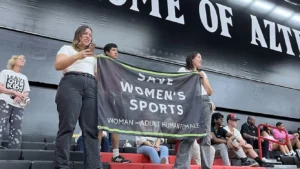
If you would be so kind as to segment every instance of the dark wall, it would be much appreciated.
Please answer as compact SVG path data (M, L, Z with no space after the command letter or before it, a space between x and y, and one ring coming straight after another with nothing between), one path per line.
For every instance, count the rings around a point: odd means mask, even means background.
M8 58L15 54L24 54L28 62L22 72L27 75L33 86L31 94L32 102L26 111L24 123L24 133L44 133L55 134L57 127L57 114L54 102L55 89L47 88L47 84L57 85L62 73L55 71L54 64L56 53L63 44L70 44L75 30L80 24L88 24L93 28L94 40L98 47L97 53L102 53L101 48L107 43L112 42L117 43L121 52L119 56L120 61L139 67L152 70L167 72L175 72L184 62L185 55L192 51L200 51L204 60L203 64L214 91L212 99L220 110L226 110L237 111L242 114L252 114L257 115L261 118L270 120L276 118L286 120L287 127L292 128L300 118L300 75L300 62L298 45L293 30L290 36L290 42L295 56L287 53L287 49L283 33L279 31L277 23L299 31L300 26L291 21L294 15L298 14L299 8L285 4L278 0L264 1L275 5L267 14L255 7L255 3L245 4L233 1L209 0L217 11L218 25L216 32L212 33L206 30L201 22L199 14L199 4L205 0L186 1L180 0L180 10L176 10L177 17L184 14L185 25L166 20L168 13L167 1L159 1L161 18L150 16L151 8L150 0L145 4L138 2L139 12L130 10L133 1L127 1L123 6L117 6L106 0L99 1L93 0L82 1L78 0L46 0L42 1L12 0L10 1L2 1L0 11L2 18L0 22L0 69L5 69ZM220 35L222 31L220 18L217 3L227 6L232 8L232 20L233 26L228 26L230 37ZM255 45L251 44L251 37L252 27L250 14L257 17L268 47L264 49L261 44ZM282 52L275 51L270 49L270 31L264 24L264 19L274 22L276 30L276 45L281 44ZM295 12L288 19L284 20L272 13L279 7L283 7ZM226 17L231 16L227 11ZM209 25L213 24L208 18ZM35 119L34 123L31 119Z
M0 20L0 26L6 28L28 32L70 41L73 37L74 32L77 27L82 24L88 24L94 29L94 41L99 47L103 47L107 42L113 42L118 43L120 50L126 53L142 56L158 56L165 59L170 59L177 62L184 62L184 56L188 53L195 50L200 51L204 58L205 68L218 72L260 81L296 89L300 89L300 77L298 74L300 71L299 45L296 41L296 35L292 30L289 39L294 55L287 54L287 46L281 30L280 32L277 23L286 26L291 29L300 30L300 26L293 21L293 16L299 12L299 8L288 6L280 0L270 0L264 1L273 4L272 8L267 11L255 6L255 2L247 4L238 1L210 0L179 1L180 10L175 10L178 17L184 15L185 25L166 20L168 13L167 1L159 1L159 9L161 18L150 16L151 8L151 1L149 0L144 4L140 1L138 1L139 12L130 10L133 0L127 0L125 4L121 6L117 6L113 4L108 0L88 0L84 1L80 0L46 0L42 1L32 0L12 0L10 1L2 1L0 10L3 19ZM216 31L212 33L205 29L201 21L201 17L207 14L208 26L212 25L211 16L207 6L207 12L200 10L201 15L199 13L199 6L200 2L210 2L217 13L216 18L218 24ZM222 31L219 8L217 7L217 3L232 9L232 25L227 26L230 37L220 35ZM252 24L250 15L256 16L266 42L267 48L261 47L262 45L257 40L258 46L251 44L252 30ZM270 49L270 37L276 37L276 46L280 43L283 52L278 52ZM292 11L291 16L281 17L286 15L276 13L277 8L284 7ZM264 24L264 19L273 22L275 26L275 34L270 34L269 27ZM49 50L47 44L41 44L43 46ZM227 17L231 16L230 12L226 12ZM39 49L42 55L44 50Z

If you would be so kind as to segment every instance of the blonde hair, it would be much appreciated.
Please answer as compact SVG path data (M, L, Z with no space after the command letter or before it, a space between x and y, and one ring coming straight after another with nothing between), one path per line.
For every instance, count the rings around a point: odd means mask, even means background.
M81 41L80 43L80 39L82 35L86 30L86 29L90 29L92 32L92 30L89 26L85 25L78 27L74 35L73 42L72 41L72 46L75 50L80 51L80 48L79 48Z
M23 55L14 55L8 60L7 69L12 70L14 68L16 59L20 57L23 57L21 58L25 59L25 56Z

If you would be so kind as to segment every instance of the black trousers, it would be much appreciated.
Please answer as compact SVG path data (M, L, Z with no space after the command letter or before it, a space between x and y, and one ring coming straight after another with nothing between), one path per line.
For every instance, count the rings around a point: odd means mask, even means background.
M59 113L59 129L57 135L55 149L55 169L69 169L70 144L75 127L78 119L82 131L83 143L85 151L84 152L84 163L85 169L98 169L102 168L102 164L100 160L99 146L98 141L98 131L97 127L98 123L97 100L96 93L97 95L96 80L92 75L74 72L69 72L64 75L60 82L57 92L55 101L56 101L58 113Z
M262 156L266 158L270 157L269 156L269 141L265 140L263 140L265 141L261 143L262 145ZM258 149L258 140L250 139L246 139L246 142L252 145L254 149Z

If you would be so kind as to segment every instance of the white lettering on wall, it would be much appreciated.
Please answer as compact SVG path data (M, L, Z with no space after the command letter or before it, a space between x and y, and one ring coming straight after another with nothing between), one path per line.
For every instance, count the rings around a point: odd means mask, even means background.
M217 5L219 9L221 24L221 26L222 30L221 35L228 37L232 38L231 37L231 36L228 29L228 25L229 25L233 26L232 22L232 18L231 17L232 15L233 17L232 9L226 6L219 4L217 4ZM228 12L231 16L230 15L230 17L226 17L226 12Z
M289 37L292 33L291 34L291 29L288 27L278 24L278 30L283 32L283 34L285 42L287 49L287 54L293 55L295 56L294 52L293 52L290 40L290 37Z
M185 24L184 17L184 15L179 16L181 17L176 17L176 7L179 11L180 10L179 1L180 0L167 0L168 8L168 17L165 19L167 20L178 23L183 24Z
M298 48L299 52L300 50L300 31L293 29L293 31L295 35ZM299 56L300 58L300 55Z
M162 18L160 13L159 10L160 9L159 6L159 0L151 0L151 10L150 15L153 16L160 18ZM137 1L139 0L132 0L132 5L130 9L136 11L140 12L139 11L137 4ZM147 0L143 0L141 1L145 4Z
M215 8L213 4L208 0L202 0L200 3L199 7L199 11L200 17L202 24L206 30L212 33L216 32L218 28L218 16ZM224 36L232 38L229 32L228 25L229 25L233 26L231 17L233 14L232 13L232 9L226 6L219 4L217 4L218 9L220 14L221 28L222 30L221 35ZM207 11L208 12L209 12L211 17L211 27L208 23ZM226 15L227 11L231 16L228 17ZM209 9L209 11L205 10L207 5Z
M251 44L257 45L258 46L257 40L258 41L259 41L262 47L267 48L267 45L261 29L256 16L250 15L251 16L252 26L252 39Z
M126 2L126 0L109 0L111 3L117 6L121 6L125 4Z
M277 47L276 44L277 44L276 37L276 26L274 22L271 22L267 20L264 20L265 27L269 26L270 45L270 49L277 51L282 52L281 44L279 42Z
M218 26L218 20L217 13L212 3L208 0L202 0L200 3L199 8L200 18L203 25L206 30L212 33L213 33L217 30ZM206 5L208 5L210 13L212 24L210 27L208 24L208 20L206 8Z

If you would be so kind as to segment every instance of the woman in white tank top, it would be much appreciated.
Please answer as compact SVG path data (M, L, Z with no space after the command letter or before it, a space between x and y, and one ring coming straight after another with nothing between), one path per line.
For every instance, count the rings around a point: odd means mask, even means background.
M272 142L270 142L269 145L269 151L278 150L279 150L284 154L282 155L289 156L291 154L287 146L288 145L280 145L276 143ZM270 140L277 141L273 136L271 132L271 128L264 126L263 129L262 136ZM268 125L269 127L269 124L265 124Z

